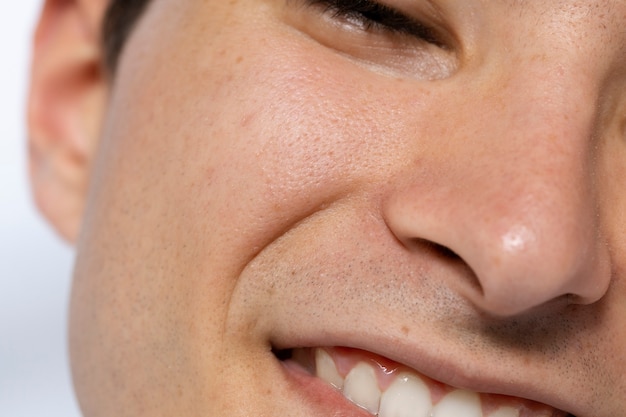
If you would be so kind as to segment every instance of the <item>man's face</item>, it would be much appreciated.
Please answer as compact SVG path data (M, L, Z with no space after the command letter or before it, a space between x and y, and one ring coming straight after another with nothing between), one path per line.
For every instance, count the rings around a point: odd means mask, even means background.
M626 1L596 0L517 1L389 0L380 3L342 0L155 1L128 42L116 76L95 164L79 247L71 314L71 351L78 397L87 416L336 416L427 417L492 416L544 416L613 417L626 413L626 150ZM393 414L404 407L417 414Z

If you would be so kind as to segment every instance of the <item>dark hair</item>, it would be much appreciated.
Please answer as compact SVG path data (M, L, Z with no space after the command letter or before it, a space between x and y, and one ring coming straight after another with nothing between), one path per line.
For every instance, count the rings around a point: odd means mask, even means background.
M124 46L135 25L145 9L150 0L111 0L104 18L102 33L102 39L104 51L104 64L105 68L110 74L114 73Z

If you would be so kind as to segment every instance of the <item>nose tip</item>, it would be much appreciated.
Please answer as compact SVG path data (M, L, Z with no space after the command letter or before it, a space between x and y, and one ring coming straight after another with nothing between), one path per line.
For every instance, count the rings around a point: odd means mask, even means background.
M480 291L468 292L467 296L478 308L494 316L503 317L515 316L559 300L568 304L591 304L602 298L608 288L610 274L608 258L601 241L594 236L588 236L586 230L576 227L571 230L554 231L549 225L543 230L539 227L534 228L523 224L515 224L506 229L499 237L494 239L482 246L485 253L475 253L474 249L464 251L468 262L475 273L480 284Z
M510 198L506 201L460 205L449 203L455 199L446 193L427 199L414 198L421 192L401 192L387 203L385 216L389 228L408 250L418 250L410 242L427 241L454 252L473 272L476 281L468 281L466 277L446 277L458 281L453 286L480 311L495 317L509 317L519 315L547 305L590 304L600 300L607 291L611 277L609 253L598 230L596 219L590 204L565 204L565 200L576 200L555 192L551 198L523 199ZM439 262L447 262L451 257L439 257ZM472 199L466 195L462 199Z

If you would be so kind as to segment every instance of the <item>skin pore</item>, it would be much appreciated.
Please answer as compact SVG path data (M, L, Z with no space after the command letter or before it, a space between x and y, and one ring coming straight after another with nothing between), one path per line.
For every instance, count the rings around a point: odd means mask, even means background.
M70 319L70 347L76 391L85 416L362 416L367 415L281 355L296 348L345 347L377 355L448 387L510 397L558 416L613 417L626 413L626 287L626 195L622 179L626 177L626 2L615 0L496 1L388 0L375 3L299 0L153 0L126 41L112 80L102 72L103 53L99 35L107 2L103 0L47 1L37 36L29 117L34 191L40 207L60 233L76 243L77 255Z

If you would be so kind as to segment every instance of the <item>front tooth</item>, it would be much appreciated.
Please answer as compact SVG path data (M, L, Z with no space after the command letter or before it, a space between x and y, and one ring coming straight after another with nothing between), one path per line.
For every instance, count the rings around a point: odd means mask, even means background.
M432 406L429 389L421 379L414 375L404 373L399 375L395 380L383 394L381 398L379 417L428 417Z
M372 414L377 414L378 412L381 395L378 385L376 375L374 369L368 364L361 362L349 372L346 377L343 390L344 396L357 405L367 410Z
M457 417L461 416L466 417L482 417L482 408L480 399L477 393L461 390L456 390L446 395L434 408L432 412L432 417Z
M317 349L315 353L316 365L316 373L319 378L327 382L337 388L342 389L344 383L343 379L337 370L334 362L330 355L323 349Z
M490 415L490 417L519 417L519 412L517 409L510 407L502 407L495 412Z

